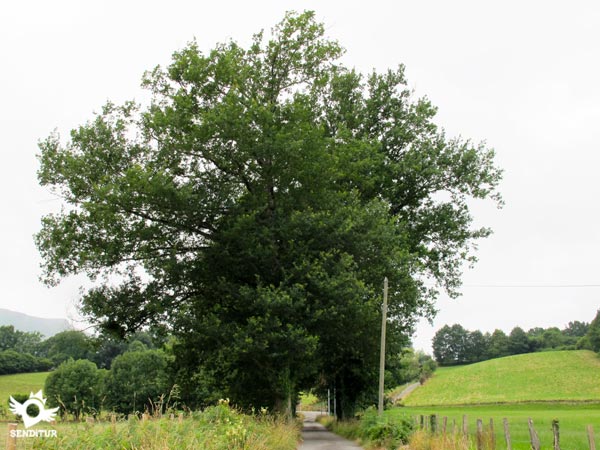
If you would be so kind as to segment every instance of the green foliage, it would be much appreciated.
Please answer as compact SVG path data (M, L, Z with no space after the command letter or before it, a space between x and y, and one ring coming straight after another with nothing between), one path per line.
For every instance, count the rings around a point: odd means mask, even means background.
M42 336L38 333L29 333L15 330L13 326L0 326L0 375L33 372L42 371L46 371L52 367L52 362L47 359L38 356Z
M589 330L590 324L585 322L573 321L568 323L568 324L562 331L563 335L576 338L580 338L585 336Z
M385 385L387 389L392 388L411 382L418 380L424 381L430 377L436 369L437 365L433 358L421 351L416 352L411 348L404 348L402 352L394 356L390 356L386 361L386 366Z
M371 407L357 415L358 420L335 421L327 423L326 426L335 432L351 440L360 440L365 446L395 450L400 446L407 443L410 434L412 430L412 420L403 418L390 420L386 417L379 416L375 408Z
M6 326L0 326L0 351L13 350L22 353L28 353L32 355L37 355L38 348L42 340L42 335L37 332L24 332L19 330L15 330L13 325Z
M68 330L56 334L41 343L40 350L44 356L52 360L56 366L69 359L79 360L80 359L87 359L93 352L93 343L90 338L80 331L74 330Z
M600 352L600 311L599 309L593 321L590 324L586 336L588 344L592 350L596 352Z
M267 405L290 414L297 392L320 382L319 389L337 388L338 412L349 415L361 400L371 402L376 376L381 283L385 275L390 279L389 346L400 351L419 316L431 316L437 290L426 287L421 280L430 277L451 295L456 295L464 262L472 262L474 241L489 235L489 229L474 227L469 208L470 198L501 200L496 191L501 173L494 165L492 149L448 137L432 122L436 111L427 99L415 99L404 77L404 67L364 76L340 65L341 45L325 38L325 29L310 12L287 14L268 37L258 32L248 49L229 41L204 54L194 42L175 54L169 67L148 72L143 81L154 97L146 110L130 102L118 107L109 103L95 119L73 131L66 145L54 134L41 143L39 183L58 192L67 204L63 213L47 215L35 240L44 260L46 282L52 284L71 274L84 273L99 280L116 273L125 281L119 286L99 284L83 297L83 311L90 321L123 338L146 325L177 330L175 371L181 383L200 377L203 385L192 394L201 397L206 391L223 392L245 407ZM189 398L201 404L206 398Z
M519 327L514 327L509 336L508 347L508 352L513 355L526 353L530 352L531 347L529 342L529 338L523 329Z
M37 357L27 353L22 353L12 350L8 350L0 352L0 375L34 372L41 372L49 370L53 365L51 361L45 358Z
M598 381L598 370L600 370L600 360L594 352L585 351L560 351L533 353L506 357L464 366L438 369L433 377L402 401L406 406L426 405L444 405L544 401L600 401L600 385Z
M162 405L161 396L167 397L170 390L167 373L167 356L161 350L137 350L129 351L115 358L112 364L110 372L106 375L106 406L118 412L126 414L147 411L153 411L158 405ZM144 345L138 341L134 348Z
M532 328L526 333L521 327L515 327L508 336L501 330L496 329L492 334L476 330L471 332L456 324L451 327L447 325L438 330L434 336L432 343L434 355L439 364L448 366L466 364L483 361L489 359L538 351L559 350L591 349L589 334L590 325L578 321L572 322L562 331L555 327L546 329L540 328Z
M98 369L93 362L83 359L77 360L69 359L61 364L58 368L49 374L45 383L44 392L48 399L48 405L55 407L59 405L61 415L71 414L78 418L83 414L95 414L100 410L103 396L103 384L104 372Z
M433 352L437 362L441 365L451 365L464 364L468 362L470 346L469 339L469 332L457 323L451 326L446 325L435 333L432 343Z

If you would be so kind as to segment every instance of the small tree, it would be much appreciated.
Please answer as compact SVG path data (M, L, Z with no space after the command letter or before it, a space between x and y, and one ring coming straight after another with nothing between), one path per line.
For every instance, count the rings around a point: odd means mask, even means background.
M433 351L436 361L441 365L451 365L464 364L470 362L468 353L469 349L469 332L459 324L454 324L451 328L447 324L439 330L435 335L432 343Z
M168 393L169 385L167 375L167 357L163 351L157 350L144 350L140 351L129 351L117 357L113 361L110 372L106 380L106 398L108 406L121 413L132 413L147 410L152 410L160 400L161 395ZM135 344L134 348L139 346Z
M508 350L510 354L514 355L526 353L530 352L531 347L530 346L529 339L527 335L523 329L519 327L514 327L509 336L508 346Z
M488 356L490 359L503 357L509 355L509 341L508 337L502 330L496 329L490 336L488 351Z
M486 333L485 336L480 330L476 330L469 333L468 337L467 348L466 356L469 362L477 362L485 360L487 356L489 344L489 334Z
M84 359L80 360L69 359L63 363L47 377L44 388L50 406L60 406L60 413L63 417L67 413L73 414L77 420L84 414L95 413L99 410L102 402L103 372L92 362Z

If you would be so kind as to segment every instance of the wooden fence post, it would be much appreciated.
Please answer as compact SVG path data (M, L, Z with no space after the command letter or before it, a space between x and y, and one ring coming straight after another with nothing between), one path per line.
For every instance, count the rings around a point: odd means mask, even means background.
M555 419L552 421L553 441L553 450L560 450L560 445L559 441L560 437L559 428L559 421Z
M431 415L430 418L430 427L432 435L437 433L437 416L435 415Z
M476 441L477 449L478 450L483 450L483 423L481 419L477 419Z
M8 426L7 446L7 450L16 450L17 441L16 434L17 427L17 423L9 423ZM14 436L11 436L11 431L13 431Z
M183 423L183 413L180 413L178 417L178 421L179 423Z
M446 435L447 431L447 425L448 417L446 416L444 416L442 420L443 425L442 426L442 431L443 435Z
M540 450L540 441L536 431L535 431L532 419L530 418L529 417L528 422L532 450Z
M592 425L588 425L587 428L588 439L590 450L596 450L595 442L594 433Z
M504 434L507 450L512 450L511 440L510 435L509 426L507 418L503 418Z
M420 429L423 430L425 428L424 421L424 416L422 415L419 416Z
M467 415L463 415L462 430L464 436L467 436L468 434L468 422Z
M490 418L489 426L490 434L490 446L492 450L495 450L496 448L496 439L495 435L494 422L493 418Z
M116 433L116 416L115 414L111 414L111 428L113 433Z

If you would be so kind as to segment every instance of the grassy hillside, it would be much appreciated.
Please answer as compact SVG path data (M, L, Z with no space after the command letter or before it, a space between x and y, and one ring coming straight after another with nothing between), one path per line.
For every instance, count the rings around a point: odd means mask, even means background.
M439 370L425 385L419 388L407 397L404 402L406 406L480 404L543 401L600 401L600 357L591 351L561 351L519 355L496 359L470 365Z
M9 395L20 394L28 394L31 392L36 392L41 389L43 389L46 378L49 372L42 372L38 373L31 373L7 375L0 375L0 406L7 410L8 410Z

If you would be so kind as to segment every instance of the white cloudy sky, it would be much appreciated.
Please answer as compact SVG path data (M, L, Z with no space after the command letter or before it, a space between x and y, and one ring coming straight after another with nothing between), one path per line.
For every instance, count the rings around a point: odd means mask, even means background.
M269 29L288 10L314 9L327 26L328 34L346 46L345 63L362 71L406 65L409 82L418 96L427 95L439 109L438 122L450 134L485 141L497 150L497 162L506 171L501 189L507 205L502 211L480 204L475 209L478 224L492 227L496 234L480 244L479 265L464 274L463 296L457 300L440 299L435 324L420 323L415 340L416 347L428 349L433 332L446 323L460 323L467 328L490 331L496 328L564 326L569 320L591 320L600 306L600 287L582 285L600 285L599 262L600 246L598 170L600 166L600 3L593 1L381 1L219 1L104 1L100 2L23 0L0 5L0 179L1 205L0 236L0 307L46 317L74 317L80 280L69 280L49 290L38 282L40 259L32 241L42 215L59 207L59 202L36 185L37 142L56 128L66 138L70 129L90 119L105 101L143 100L145 93L138 87L143 71L168 62L171 54L195 37L203 50L230 38L244 43L258 29Z

